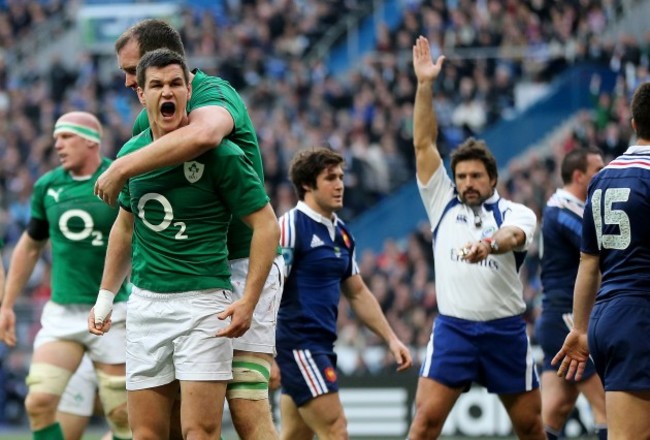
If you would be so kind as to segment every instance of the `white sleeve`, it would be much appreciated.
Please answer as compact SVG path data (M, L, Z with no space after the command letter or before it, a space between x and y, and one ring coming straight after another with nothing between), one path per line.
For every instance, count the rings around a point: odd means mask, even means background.
M527 250L532 242L537 225L537 218L534 212L529 208L521 204L512 202L509 202L503 214L503 222L501 226L514 226L519 228L525 233L526 239L523 245L513 250L520 252Z
M447 205L455 196L455 188L453 183L448 175L442 161L439 168L434 172L429 181L423 184L416 178L420 195L424 205L432 229L434 229L440 220L444 210Z

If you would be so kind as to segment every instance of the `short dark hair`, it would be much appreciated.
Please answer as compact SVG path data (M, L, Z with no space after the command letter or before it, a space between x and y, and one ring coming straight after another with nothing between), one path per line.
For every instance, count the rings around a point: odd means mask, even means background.
M484 163L487 172L490 179L495 179L495 185L498 178L498 173L496 160L488 148L484 140L478 140L472 137L470 137L451 154L451 169L455 180L455 171L456 165L460 162L471 160L478 160Z
M650 82L646 82L639 86L634 93L631 104L632 116L634 120L636 128L636 134L638 138L645 140L650 140Z
M299 151L292 160L289 169L289 177L297 193L299 200L303 200L306 192L304 185L315 189L317 186L317 176L324 170L337 165L344 165L344 159L340 154L327 148L319 147Z
M572 182L572 178L574 171L578 170L586 174L588 163L588 155L598 155L603 158L602 151L595 147L582 148L578 147L567 153L563 159L561 165L561 177L564 184L569 184Z
M115 52L118 53L132 40L137 41L141 58L146 53L156 49L165 48L169 49L185 57L185 49L179 32L166 22L159 19L147 19L133 25L118 37L115 43Z
M161 68L171 65L179 65L183 71L183 75L186 83L189 83L189 71L187 65L183 56L175 52L165 48L161 49L157 49L146 53L140 60L136 69L137 83L143 90L146 83L146 73L147 69L152 67Z

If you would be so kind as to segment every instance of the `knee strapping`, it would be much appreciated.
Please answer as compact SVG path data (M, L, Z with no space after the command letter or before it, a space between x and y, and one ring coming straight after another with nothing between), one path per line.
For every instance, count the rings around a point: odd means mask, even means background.
M29 373L25 380L30 392L40 392L52 394L59 396L62 395L73 373L67 369L46 363L33 363L30 367Z
M262 358L251 356L234 356L232 363L233 380L227 385L227 398L232 399L261 400L268 399L268 385L270 374L270 363Z
M127 439L131 439L132 435L128 424L127 407L127 401L126 380L125 376L119 376L107 374L101 371L97 371L98 385L98 390L107 421L115 437Z

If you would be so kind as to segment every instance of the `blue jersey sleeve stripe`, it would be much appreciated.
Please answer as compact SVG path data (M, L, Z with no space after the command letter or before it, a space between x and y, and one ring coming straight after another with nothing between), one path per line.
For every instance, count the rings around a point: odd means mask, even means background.
M433 243L436 240L438 231L439 228L445 215L455 206L460 203L458 199L456 197L449 201L449 202L445 207L441 216L438 222L433 231L432 238L433 236Z
M558 215L558 223L562 226L570 230L572 233L578 237L581 237L582 233L582 219L579 219L574 215L566 211L561 211Z

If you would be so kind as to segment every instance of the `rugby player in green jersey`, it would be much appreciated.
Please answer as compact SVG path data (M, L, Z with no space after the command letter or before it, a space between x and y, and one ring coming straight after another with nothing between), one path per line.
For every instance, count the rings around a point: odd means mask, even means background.
M176 397L175 379L180 380L181 400L181 422L184 438L219 438L227 382L232 378L232 337L241 336L247 329L262 289L262 282L255 288L247 288L243 298L233 303L228 260L227 233L232 215L242 219L252 231L249 279L265 280L272 266L279 240L279 227L261 181L243 151L233 143L224 139L218 148L212 149L191 161L149 172L129 179L120 196L120 212L111 233L101 291L87 324L93 334L103 334L111 327L109 318L114 290L131 269L133 288L129 302L127 330L127 385L131 426L136 438L164 438L169 434L171 413ZM151 127L126 143L118 156L129 155L188 123L186 108L192 89L183 56L167 49L160 49L144 54L138 65L138 96L147 111Z
M274 440L278 438L273 424L268 397L269 370L275 351L276 319L283 288L285 267L280 251L266 280L252 279L248 271L252 232L240 219L233 218L228 231L228 251L233 289L233 302L244 298L247 289L257 290L263 284L263 290L248 331L234 340L233 381L228 385L227 396L233 422L240 437L244 440ZM96 191L111 204L127 179L155 169L188 161L220 145L222 139L228 139L242 149L262 182L265 178L257 137L245 104L237 92L223 79L207 75L197 69L190 73L192 93L188 103L189 123L158 139L146 147L130 154L128 158L120 158L97 180ZM183 55L184 49L180 34L164 21L153 19L137 23L122 34L115 43L119 66L125 75L125 86L135 90L137 86L135 71L141 56L154 49L167 48ZM142 111L134 124L133 134L137 135L149 126L146 111Z
M56 421L57 408L63 392L86 352L92 359L97 374L99 394L114 438L131 438L127 417L125 379L125 328L127 292L123 282L115 286L116 302L112 317L113 333L105 338L96 338L87 333L87 309L94 304L101 279L109 232L118 211L101 202L93 193L94 182L101 172L108 168L110 161L100 155L101 125L94 115L84 112L69 112L60 117L54 126L55 150L61 162L61 166L45 174L36 182L31 200L31 219L14 250L8 272L4 298L0 312L0 336L10 347L16 344L14 304L25 286L48 240L51 244L52 265L51 298L45 306L41 320L42 326L34 341L34 351L27 381L29 390L25 403L34 440L64 440L61 424Z

